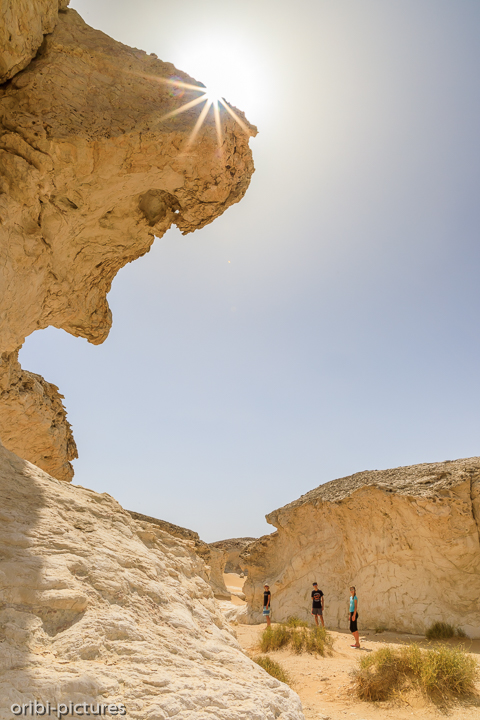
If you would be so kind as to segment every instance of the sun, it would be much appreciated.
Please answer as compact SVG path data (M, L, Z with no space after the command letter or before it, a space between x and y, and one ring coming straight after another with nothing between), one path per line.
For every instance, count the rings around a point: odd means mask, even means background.
M224 99L224 93L219 85L214 85L216 84L211 85L209 84L205 91L206 96L208 101L212 103L218 102Z

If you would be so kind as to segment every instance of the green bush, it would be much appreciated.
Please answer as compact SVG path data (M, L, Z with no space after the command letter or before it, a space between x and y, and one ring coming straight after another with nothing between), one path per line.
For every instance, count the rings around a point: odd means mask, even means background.
M455 636L455 630L454 626L448 623L444 622L437 621L432 624L426 631L425 635L427 639L431 640L438 639L447 639L451 638Z
M475 681L478 676L478 667L474 659L459 647L443 646L430 650L421 650L418 645L412 644L399 649L383 647L360 660L359 667L354 673L356 693L360 699L371 701L386 700L395 692L407 687L417 687L435 702L445 703L451 698L468 695L475 690Z
M252 659L268 673L275 678L284 683L289 684L291 683L288 673L284 670L280 664L267 656L258 656Z

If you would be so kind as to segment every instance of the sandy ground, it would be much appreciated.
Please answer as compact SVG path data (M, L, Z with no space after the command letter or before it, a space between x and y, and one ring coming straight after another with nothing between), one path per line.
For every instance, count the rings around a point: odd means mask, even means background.
M360 655L376 650L384 643L393 647L414 641L423 647L431 647L423 637L386 632L378 635L372 631L360 634L362 650L350 649L353 639L349 632L329 631L333 639L333 654L327 658L307 654L297 655L289 650L270 652L269 656L280 663L292 680L291 687L300 695L306 720L389 720L480 720L480 702L457 705L446 710L437 708L420 696L409 696L398 702L366 703L355 698L352 691L350 672L356 668ZM267 625L234 625L238 640L247 654L253 657L261 653L258 645L260 636ZM237 575L225 574L225 582L228 588L235 592L241 592L244 580ZM469 652L473 654L480 666L480 640L463 642ZM244 604L240 599L231 596L235 604ZM480 681L476 687L480 697Z
M228 591L235 593L243 593L243 586L246 579L245 577L241 578L238 574L232 573L224 573L223 575L224 581ZM246 605L245 601L233 594L232 594L231 598L231 602L235 605Z

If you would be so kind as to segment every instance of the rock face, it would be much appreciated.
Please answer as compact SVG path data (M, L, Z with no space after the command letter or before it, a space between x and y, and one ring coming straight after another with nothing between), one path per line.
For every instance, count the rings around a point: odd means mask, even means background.
M0 358L0 437L7 446L18 455L40 467L59 480L70 481L73 476L73 469L70 461L77 457L77 450L62 401L63 397L56 386L47 382L39 375L22 370L17 358L18 353L4 353Z
M245 562L240 557L242 552L246 550L251 543L255 542L256 538L247 537L245 538L234 538L210 543L210 547L222 551L224 556L225 565L224 572L229 573L235 573L239 574L248 572Z
M316 580L325 594L325 619L327 626L345 628L347 624L349 585L356 585L359 601L359 627L374 628L381 625L389 629L422 634L433 621L441 620L463 628L470 637L480 638L480 457L468 459L404 467L390 470L363 472L324 484L292 503L267 515L267 521L278 528L277 532L262 538L248 547L243 556L248 565L249 574L244 590L248 603L247 621L260 622L263 586L266 581L272 588L272 620L282 620L292 615L310 620L310 595L312 582Z
M52 32L56 24L59 10L65 10L70 0L14 0L0 0L0 16L2 20L0 27L0 47L2 51L0 55L0 84L12 77L26 66L34 57L43 40L44 35Z
M200 538L197 532L184 528L168 522L147 516L133 511L128 511L134 519L149 522L159 527L163 530L176 537L191 541L197 554L204 561L209 583L213 591L215 597L219 599L230 599L230 595L224 583L223 574L225 570L225 559L223 551L204 542Z
M208 583L204 564L195 552L194 541L178 539L152 522L136 520L109 496L60 482L0 446L0 647L0 717L10 717L10 706L41 699L52 703L124 704L131 720L160 720L173 716L198 720L213 717L217 720L301 720L303 716L298 695L256 666L241 650L219 609Z
M217 130L211 108L199 130L197 121L204 103L188 105L202 95L200 84L169 64L118 43L84 24L76 12L67 9L54 18L56 3L39 0L6 4L10 13L31 9L33 19L27 29L18 28L25 48L9 61L8 48L2 53L10 74L29 61L35 46L36 57L0 89L0 355L11 357L32 331L52 325L101 344L109 332L112 317L105 297L119 268L148 252L155 236L161 237L173 223L185 234L206 225L243 197L254 169L248 140L257 130L237 113L238 122L223 107ZM42 418L36 393L29 403L37 406L36 414L43 428L57 427L59 415L47 397ZM37 461L39 453L33 450L42 431L31 424L32 439L24 432L25 457ZM67 444L65 454L52 436L53 464L63 469L72 457ZM0 431L9 423L1 404L0 409ZM12 414L14 393L9 393L8 414ZM8 361L3 362L3 386ZM187 104L186 112L173 114ZM39 465L50 472L53 465Z

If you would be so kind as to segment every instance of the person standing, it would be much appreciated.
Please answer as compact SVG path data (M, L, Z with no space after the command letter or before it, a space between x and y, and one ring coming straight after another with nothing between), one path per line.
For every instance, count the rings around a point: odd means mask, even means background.
M264 587L263 615L266 619L267 627L271 626L270 610L271 602L271 593L267 584L265 584Z
M356 589L353 585L351 588L350 586L349 611L349 618L350 630L355 640L355 644L350 646L357 649L360 648L359 635L357 624L358 614L358 599L356 595Z
M318 619L320 616L322 627L324 627L323 611L324 607L324 594L318 587L318 585L315 581L313 584L313 589L311 594L312 600L312 609L311 613L314 617L316 625L319 625Z

